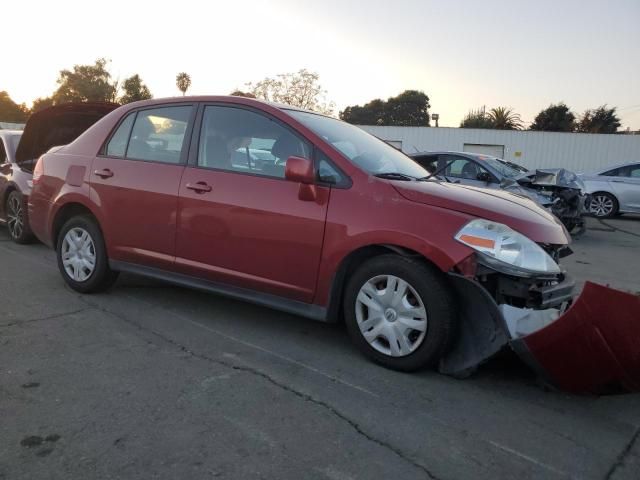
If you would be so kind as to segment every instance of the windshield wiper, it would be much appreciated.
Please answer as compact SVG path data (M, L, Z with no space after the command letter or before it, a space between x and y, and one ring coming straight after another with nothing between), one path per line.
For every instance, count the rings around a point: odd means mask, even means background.
M375 177L380 178L392 180L396 180L407 181L416 180L416 178L411 176L396 172L382 172L384 173L380 173L374 174Z

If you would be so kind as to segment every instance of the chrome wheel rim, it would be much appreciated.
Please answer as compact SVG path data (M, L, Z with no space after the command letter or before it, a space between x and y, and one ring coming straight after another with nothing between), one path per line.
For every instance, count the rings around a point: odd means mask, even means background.
M424 303L414 288L407 281L392 275L380 275L370 279L361 287L356 300L356 320L361 333L370 346L381 353L393 357L404 357L415 351L423 342L426 336L428 325L427 313Z
M614 207L614 203L612 199L606 196L600 195L591 199L590 206L590 212L596 216L601 217L610 215L613 211Z
M22 204L19 197L14 195L9 198L7 213L7 225L10 235L14 238L19 238L22 234L24 226L24 218Z
M91 276L95 269L96 261L96 254L94 242L90 234L84 229L80 227L76 227L69 230L63 239L61 248L62 264L67 275L76 282L84 282Z

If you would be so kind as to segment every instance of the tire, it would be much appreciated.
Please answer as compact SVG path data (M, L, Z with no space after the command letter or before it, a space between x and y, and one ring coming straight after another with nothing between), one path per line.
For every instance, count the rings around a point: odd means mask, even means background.
M597 192L591 195L589 205L589 213L597 218L610 218L615 216L618 214L619 204L615 196L606 192Z
M361 352L374 361L388 368L409 372L431 366L447 352L456 324L456 314L452 292L441 272L417 260L394 254L385 254L371 259L360 266L348 280L344 300L345 321L350 337ZM400 314L400 310L405 310L405 315ZM365 331L369 336L369 341L365 336ZM400 281L406 282L406 288ZM395 346L391 340L396 340Z
M18 244L27 244L32 242L34 238L29 225L27 204L23 195L18 190L13 190L8 196L5 204L6 222L9 234L12 240Z
M82 215L70 218L63 226L58 236L56 244L56 250L59 269L65 281L73 290L83 293L93 293L107 290L117 280L118 272L110 269L103 236L101 230L93 217L89 215Z

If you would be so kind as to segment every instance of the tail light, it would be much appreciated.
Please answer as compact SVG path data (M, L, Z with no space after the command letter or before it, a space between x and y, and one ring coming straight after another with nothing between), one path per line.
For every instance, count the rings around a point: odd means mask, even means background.
M34 185L38 184L40 180L44 173L44 168L43 161L42 157L40 157L37 162L33 171L32 180L32 184Z

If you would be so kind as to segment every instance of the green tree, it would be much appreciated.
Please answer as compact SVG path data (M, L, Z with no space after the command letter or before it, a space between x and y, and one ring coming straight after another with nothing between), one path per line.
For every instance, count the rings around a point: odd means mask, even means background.
M237 96L249 98L257 98L252 93L243 91L238 89L229 94L232 96Z
M619 117L616 114L616 107L609 108L605 105L585 111L578 122L576 131L584 133L617 133L618 129L621 125Z
M330 115L333 113L334 103L326 101L326 92L319 83L319 74L305 69L302 69L295 73L288 73L278 75L274 78L267 77L256 83L248 83L246 84L252 94L257 98L267 101L282 103Z
M493 124L492 128L502 130L520 130L523 125L520 116L510 108L504 107L495 107L489 111L488 115Z
M183 96L184 96L191 85L191 77L185 72L180 72L176 77L176 85L178 89L182 92Z
M461 128L493 129L494 125L493 121L491 117L485 113L484 109L479 109L477 110L471 110L464 118L461 122L460 127Z
M430 126L429 107L430 109L429 98L423 91L407 90L395 97L391 97L384 101L380 99L375 99L362 106L356 105L347 107L340 114L340 118L349 123L363 125L409 126Z
M14 102L6 91L0 91L0 122L21 123L25 121L29 115L29 111L25 104L18 104Z
M430 126L430 119L428 111L430 107L429 101L429 97L421 91L411 90L406 90L397 96L389 98L385 107L387 119L389 125L404 126Z
M575 128L575 116L563 102L556 105L552 104L538 113L530 127L530 130L541 131L572 132Z
M126 79L122 82L123 95L119 99L119 103L125 104L137 101L151 99L153 97L149 89L142 81L139 75L136 74Z
M54 102L53 98L51 97L40 97L34 100L31 109L31 113L35 113L46 108L53 106Z
M349 123L359 125L384 125L386 120L385 111L386 102L380 99L375 99L362 106L357 105L351 106L347 106L339 115L341 119Z
M61 70L57 82L60 85L53 95L53 100L54 104L58 104L70 102L105 101L115 101L117 90L117 82L111 82L111 75L106 68L108 61L103 58L98 58L93 65L75 65L72 70Z

